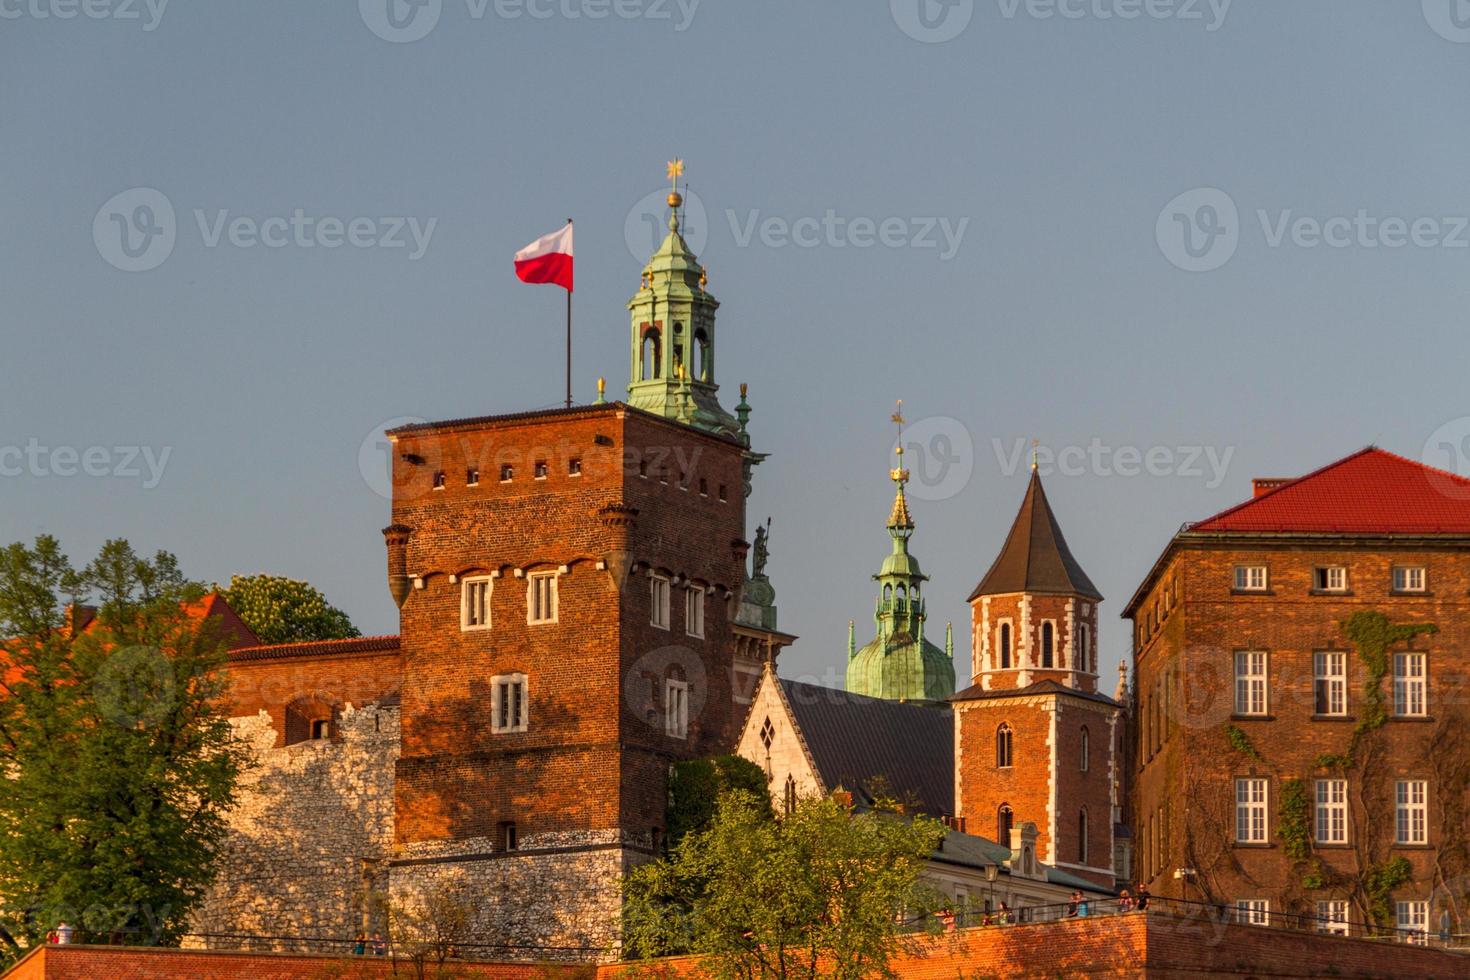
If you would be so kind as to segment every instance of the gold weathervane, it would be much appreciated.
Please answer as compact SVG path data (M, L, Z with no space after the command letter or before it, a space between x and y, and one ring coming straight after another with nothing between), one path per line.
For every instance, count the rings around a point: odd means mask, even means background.
M910 473L902 467L904 450L903 441L903 428L906 423L902 413L902 399L896 401L896 409L890 419L898 427L898 434L896 452L898 465L890 471L890 478L896 482L907 482Z
M683 200L678 190L678 181L684 172L684 163L682 158L675 157L666 164L666 176L671 182L671 191L668 197L668 203L671 208L676 208L682 205Z

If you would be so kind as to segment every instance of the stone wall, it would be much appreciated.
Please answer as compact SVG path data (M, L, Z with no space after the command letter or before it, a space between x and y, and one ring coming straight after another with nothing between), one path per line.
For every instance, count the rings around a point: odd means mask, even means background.
M394 767L399 751L399 709L372 705L356 708L348 703L338 714L332 738L278 747L279 734L268 712L231 719L234 730L251 744L256 765L242 777L238 805L230 818L230 835L221 856L218 879L192 924L189 945L225 948L330 950L365 929L382 928L367 917L367 891L386 889L387 862L393 842Z

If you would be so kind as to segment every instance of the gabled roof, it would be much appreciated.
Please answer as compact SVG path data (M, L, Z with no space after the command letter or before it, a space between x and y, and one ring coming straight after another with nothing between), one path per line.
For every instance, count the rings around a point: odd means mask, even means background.
M1470 479L1370 446L1302 477L1288 481L1185 529L1192 533L1291 533L1425 534L1470 533Z
M998 558L969 597L969 602L983 595L1023 593L1078 595L1101 601L1101 595L1071 553L1049 504L1037 472L1033 468L1030 482L1019 512Z
M307 658L372 653L391 653L400 650L400 637L396 635L360 637L280 644L260 645L231 649L228 658L230 662L245 662L263 660Z
M948 709L884 700L780 678L782 694L827 791L840 788L853 792L856 798L886 790L902 801L914 801L927 813L938 816L954 814L953 717Z
M947 698L951 702L959 702L1036 696L1049 694L1071 696L1104 704L1117 706L1118 702L1104 694L1073 688L1052 679L1045 679L1020 688L985 689L982 685L974 685Z

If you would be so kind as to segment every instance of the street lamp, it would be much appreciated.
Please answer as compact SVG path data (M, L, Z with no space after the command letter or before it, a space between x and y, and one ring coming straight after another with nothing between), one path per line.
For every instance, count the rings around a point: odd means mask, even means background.
M994 863L990 863L985 866L985 875L988 887L988 895L986 909L987 914L992 914L994 905L993 896L993 886L998 877L999 871L999 866Z

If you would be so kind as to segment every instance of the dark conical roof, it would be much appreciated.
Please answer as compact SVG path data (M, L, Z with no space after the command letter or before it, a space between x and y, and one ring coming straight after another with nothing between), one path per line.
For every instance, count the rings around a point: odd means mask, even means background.
M1071 553L1049 504L1035 468L1019 512L998 558L970 596L970 602L981 596L1015 593L1073 594L1101 601L1102 597Z

